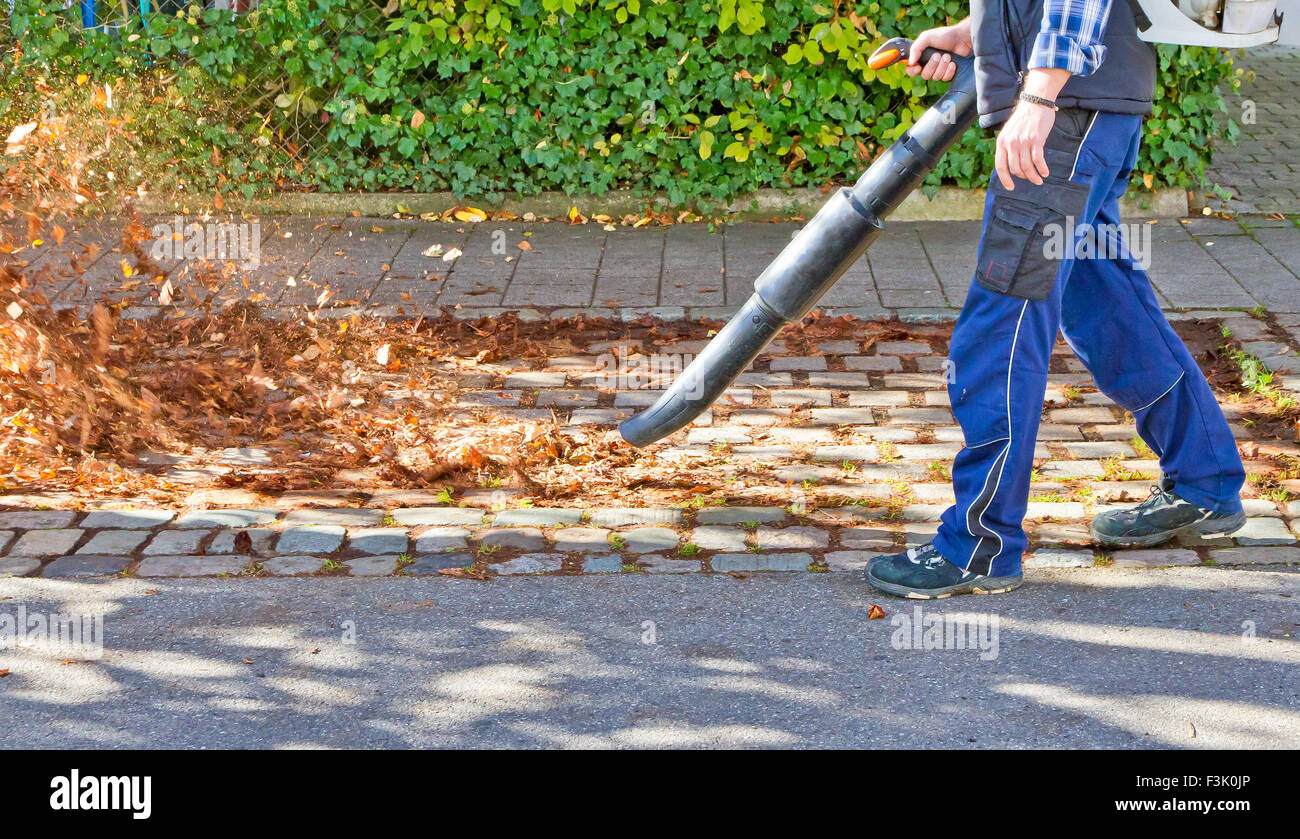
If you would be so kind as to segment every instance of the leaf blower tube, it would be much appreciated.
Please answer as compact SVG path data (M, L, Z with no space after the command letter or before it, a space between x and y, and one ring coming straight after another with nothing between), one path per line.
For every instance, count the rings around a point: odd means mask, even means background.
M620 424L620 436L637 447L653 443L684 427L712 404L785 325L802 318L884 230L883 220L918 184L977 117L973 59L952 55L958 69L945 95L875 161L852 188L840 188L755 281L755 293L651 407ZM911 41L896 37L874 52L867 63L874 70L907 58ZM937 50L927 49L920 60L925 64Z

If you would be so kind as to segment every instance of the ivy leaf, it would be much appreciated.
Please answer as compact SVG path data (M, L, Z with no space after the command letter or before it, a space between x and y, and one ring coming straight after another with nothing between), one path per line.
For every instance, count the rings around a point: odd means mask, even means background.
M750 155L749 147L743 142L735 141L728 145L724 151L724 158L730 157L741 163L747 161Z
M724 0L719 14L718 27L719 33L725 33L735 22L735 5L734 0L727 2Z
M740 31L746 35L752 35L762 29L766 22L763 13L761 0L736 0L736 18Z
M699 139L699 155L701 159L708 160L711 155L715 137L712 132L705 130L700 132Z

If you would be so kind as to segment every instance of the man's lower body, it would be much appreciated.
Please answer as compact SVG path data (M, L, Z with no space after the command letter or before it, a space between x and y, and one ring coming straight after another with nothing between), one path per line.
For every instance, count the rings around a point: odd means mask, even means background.
M1138 434L1159 458L1164 479L1138 513L1096 521L1093 535L1110 544L1154 544L1183 529L1225 533L1244 522L1239 494L1245 474L1231 431L1201 371L1162 313L1149 280L1120 234L1118 201L1125 191L1140 145L1141 117L1114 113L1061 110L1045 151L1051 175L1041 186L1020 179L1012 192L990 181L978 268L949 346L949 396L965 442L952 467L956 503L945 511L933 545L873 561L868 573L872 584L891 593L918 597L1006 591L1020 584L1021 556L1028 544L1023 525L1051 352L1059 331L1089 370L1102 393L1133 414Z

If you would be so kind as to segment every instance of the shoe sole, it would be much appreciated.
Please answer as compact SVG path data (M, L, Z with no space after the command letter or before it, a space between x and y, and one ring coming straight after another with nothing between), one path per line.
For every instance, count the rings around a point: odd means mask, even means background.
M1247 519L1245 513L1241 512L1227 518L1203 520L1182 527L1143 536L1110 536L1097 532L1094 520L1090 525L1090 535L1095 542L1106 547L1153 547L1164 543L1183 533L1192 533L1203 536L1220 535L1230 535L1245 526Z
M867 577L869 584L878 590L900 598L925 600L936 599L945 599L955 595L969 594L980 595L988 595L1006 593L1019 588L1023 582L1023 576L993 578L989 577L979 580L927 591L921 591L904 586L877 579L868 570Z

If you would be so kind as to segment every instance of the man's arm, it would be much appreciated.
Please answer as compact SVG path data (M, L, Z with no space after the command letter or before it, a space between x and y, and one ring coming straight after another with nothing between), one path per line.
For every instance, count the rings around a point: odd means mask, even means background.
M1112 0L1046 0L1043 19L1024 79L1022 92L1053 101L1072 75L1086 75L1096 70L1104 60L1106 49L1102 42ZM1042 150L1055 120L1055 111L1047 106L1020 101L998 135L995 166L998 178L1006 189L1014 190L1013 174L1038 185L1050 173Z

